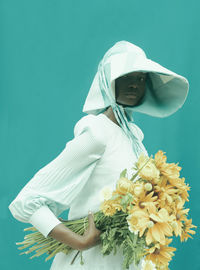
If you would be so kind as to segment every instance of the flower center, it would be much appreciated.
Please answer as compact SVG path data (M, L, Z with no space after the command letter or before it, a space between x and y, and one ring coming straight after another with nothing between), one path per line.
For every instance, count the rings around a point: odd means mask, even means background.
M145 207L143 202L139 202L139 207L142 209L146 208Z
M155 255L156 253L156 255L160 253L160 251L157 247L154 252Z
M154 196L157 196L159 199L159 192L154 191Z

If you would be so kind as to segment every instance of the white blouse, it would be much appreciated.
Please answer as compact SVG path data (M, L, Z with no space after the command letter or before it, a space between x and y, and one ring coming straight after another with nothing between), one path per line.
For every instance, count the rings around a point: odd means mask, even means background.
M33 177L24 187L8 207L15 218L21 222L30 223L35 227L46 237L53 228L61 222L57 217L65 210L69 209L68 219L75 219L87 216L90 209L93 212L98 211L101 201L100 191L106 186L110 186L114 190L117 181L122 170L127 168L129 177L133 172L133 167L136 157L132 149L132 144L130 140L121 128L109 119L104 113L97 115L87 115L82 117L76 124L74 130L74 138L67 143L63 151L53 160L48 164L39 170ZM81 266L80 263L71 266L69 262L70 256L63 253L57 254L55 258L51 269L60 270L67 266L67 269L89 269L89 261L92 253L100 247L95 247L83 252L89 254L86 266ZM141 144L143 139L143 134L139 127L132 123L131 128ZM108 269L111 267L108 259L107 264L104 256L102 263L98 262L99 266L93 269ZM99 251L94 255L103 258ZM58 259L62 257L64 264ZM112 263L117 261L115 255L115 259ZM145 155L147 153L144 147Z

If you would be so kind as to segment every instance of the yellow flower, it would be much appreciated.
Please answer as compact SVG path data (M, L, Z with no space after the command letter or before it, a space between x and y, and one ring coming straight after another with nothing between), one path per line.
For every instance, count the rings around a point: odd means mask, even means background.
M147 194L146 192L142 192L139 197L134 196L133 201L134 206L132 210L130 210L130 214L131 213L137 210L142 210L146 209L150 211L151 207L155 207L158 203L157 200L157 196L153 196L154 194L153 190L152 192L151 192Z
M144 183L142 182L138 182L138 181L134 183L133 186L133 195L137 196L138 197L142 195L143 193L144 195Z
M141 237L144 233L147 228L146 234L145 232L147 246L153 242L158 242L164 245L165 245L166 241L165 235L166 236L172 236L172 228L169 223L172 221L172 217L168 215L168 214L167 210L163 208L158 211L157 210L155 206L156 205L151 204L148 211L145 209L141 210L137 208L134 207L131 214L127 217L127 219L130 231L135 232L139 231L139 237ZM138 210L133 210L136 209Z
M159 169L163 167L162 166L166 164L167 157L165 156L163 151L159 150L155 155L155 159L154 157L156 167Z
M180 238L181 242L186 241L187 241L188 238L192 238L192 236L188 234L190 233L190 234L194 235L196 232L190 229L193 228L197 228L197 226L192 224L192 219L188 220L189 219L186 219L184 224L183 227L182 234Z
M139 175L142 179L147 180L151 180L158 179L160 174L159 170L157 168L154 163L154 160L152 159L151 158L145 166L144 165L147 161L150 158L142 154L141 154L136 164L136 165L139 170L141 169L141 171L139 171Z
M174 232L176 236L181 236L182 232L183 222L181 222L187 220L186 215L187 215L189 211L189 207L188 209L183 209L184 201L180 200L177 204L173 203L172 205L173 213L173 220L171 224Z
M155 265L152 261L148 260L144 260L142 261L141 270L156 270L156 266Z
M161 173L169 178L177 178L181 175L180 174L179 172L182 168L177 165L178 164L172 163L167 163L161 168L160 172L161 170Z
M171 239L166 239L166 245L164 245L157 243L152 247L148 249L147 248L145 253L147 261L148 260L151 260L156 266L159 269L168 269L168 263L172 258L170 257L174 256L173 250L174 251L177 249L175 248L166 246L173 240Z
M165 207L167 205L171 205L173 201L173 195L177 193L177 189L175 187L168 183L168 178L165 176L161 176L160 179L160 183L159 181L158 185L154 185L154 190L157 196L158 196L158 200L160 208Z
M191 190L190 189L189 185L187 184L185 184L185 178L168 178L169 181L171 185L175 186L177 189L177 194L179 194L183 200L188 201L189 201L188 199L189 195L187 191Z
M129 229L131 232L138 233L139 230L139 236L141 237L143 234L148 225L149 219L149 217L146 211L141 210L137 210L135 211L127 217L127 221L129 226Z
M128 193L132 193L133 191L134 186L133 182L129 180L129 179L125 177L121 177L117 182L117 186L116 191L117 192L120 194L125 195Z
M136 163L137 168L139 169L148 161L149 157L143 153L141 153Z
M138 232L137 225L139 220L138 219L139 217L132 215L130 215L127 217L127 221L129 226L129 230L133 233L137 234Z
M153 208L152 206L151 211L151 212L149 215L149 220L151 220L154 224L148 230L146 234L146 241L147 245L151 244L151 243L156 241L162 244L163 245L165 245L166 240L165 236L172 236L172 228L169 223L172 221L172 216L169 216L168 211L164 208L163 208L158 211L157 211L155 207Z
M113 200L112 199L112 204L114 208L118 211L122 210L122 207L120 203L121 199L121 197L119 197L117 198Z
M113 204L113 201L111 200L105 200L102 204L101 202L100 209L105 215L106 216L112 216L116 213L116 209Z
M155 159L154 157L156 167L160 170L161 174L164 175L169 178L177 178L181 175L180 174L179 172L182 168L177 165L179 164L171 163L166 163L167 157L165 156L163 151L159 150L155 155Z

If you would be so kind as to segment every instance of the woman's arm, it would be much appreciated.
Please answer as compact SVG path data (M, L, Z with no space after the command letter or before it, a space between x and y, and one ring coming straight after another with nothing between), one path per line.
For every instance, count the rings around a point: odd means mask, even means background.
M100 235L101 231L98 230L95 226L94 219L92 213L89 213L88 218L89 224L88 228L82 236L76 233L75 233L69 229L63 224L59 224L53 228L53 229L49 234L48 236L50 236L58 241L67 245L77 250L84 250L94 246L99 243L100 239Z
M67 143L64 149L55 159L39 170L29 182L25 186L9 206L11 212L15 218L22 222L30 223L47 238L50 232L54 233L53 229L61 223L57 217L64 211L70 207L77 196L86 196L86 194L82 194L81 192L89 179L97 163L102 156L106 148L106 140L105 135L102 131L100 122L93 116L85 116L75 125L74 133L75 137ZM66 230L59 226L59 230L55 236L61 241L66 241ZM78 237L80 241L80 248L82 248L82 240L86 240L86 249L92 241L89 233L90 237L86 236ZM92 193L87 196L94 196ZM63 230L65 230L65 234L63 236Z

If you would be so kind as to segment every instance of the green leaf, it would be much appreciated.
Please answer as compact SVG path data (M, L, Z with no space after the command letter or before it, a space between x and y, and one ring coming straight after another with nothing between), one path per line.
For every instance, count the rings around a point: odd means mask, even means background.
M127 175L127 169L124 169L120 174L120 179L122 177L126 177Z
M132 200L133 202L133 195L129 193L127 193L127 194L123 196L120 202L120 203L122 206L124 211L125 211L128 205L131 204Z
M110 254L109 249L110 246L108 242L107 244L104 244L102 248L102 251L103 255L109 255Z

